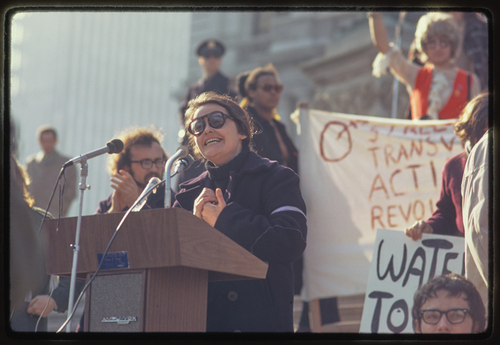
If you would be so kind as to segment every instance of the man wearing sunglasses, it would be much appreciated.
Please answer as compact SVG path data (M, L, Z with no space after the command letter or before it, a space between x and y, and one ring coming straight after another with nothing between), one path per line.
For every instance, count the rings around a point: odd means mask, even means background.
M478 333L484 331L486 322L485 315L485 308L479 293L474 285L464 277L456 274L448 274L435 278L419 288L414 297L414 304L412 308L413 325L416 333Z
M257 122L257 129L259 132L253 137L256 152L262 157L278 161L280 164L290 168L298 174L298 163L297 150L287 133L286 127L279 121L279 117L276 110L283 87L280 83L277 72L272 63L266 66L257 68L250 72L244 83L244 90L240 90L243 96L247 97L249 103L247 107L243 104L247 101L242 101L242 105L253 119Z
M280 82L277 71L271 63L263 67L258 67L251 71L242 73L237 78L238 90L242 99L240 104L254 120L257 133L253 137L254 150L262 157L277 161L281 165L291 168L294 172L298 174L298 152L292 141L288 135L285 125L280 121L276 109L279 102L283 86ZM303 256L293 262L294 282L294 295L300 295L302 284ZM304 301L299 332L310 332L308 320L308 304Z
M162 138L161 134L146 128L136 128L135 127L124 131L120 136L124 144L124 148L121 153L109 156L108 161L108 169L111 175L111 187L115 190L107 199L100 201L96 214L110 213L124 212L133 204L152 177L163 178L165 164L168 158L166 153L160 143ZM163 207L164 199L164 191L160 188L156 194L152 194L148 199L145 208L156 208Z

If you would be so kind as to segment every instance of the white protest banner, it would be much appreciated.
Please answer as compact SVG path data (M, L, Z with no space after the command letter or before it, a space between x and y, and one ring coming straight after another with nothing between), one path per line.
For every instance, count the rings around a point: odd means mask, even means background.
M415 241L406 236L402 231L379 229L376 236L374 253L371 264L360 329L360 333L413 333L411 310L413 305L413 296L420 286L435 277L449 273L464 274L464 239L460 237L428 234L423 234L422 239Z
M299 154L299 172L301 180L301 190L307 206L308 228L307 246L304 255L304 265L302 298L306 301L337 296L365 293L377 228L401 230L411 225L417 220L430 218L440 194L442 168L447 159L463 151L460 141L455 135L453 127L455 120L427 120L415 121L333 113L315 110L305 110L300 117L301 131L298 144Z

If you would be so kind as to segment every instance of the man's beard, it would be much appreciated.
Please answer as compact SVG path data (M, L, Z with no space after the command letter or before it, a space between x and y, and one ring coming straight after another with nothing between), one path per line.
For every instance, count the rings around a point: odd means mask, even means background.
M135 179L135 178L132 172L131 173L131 174L138 187L142 190L144 189L151 178L154 177L161 178L161 175L157 172L153 172L146 174L144 178L145 182L146 183L141 183Z

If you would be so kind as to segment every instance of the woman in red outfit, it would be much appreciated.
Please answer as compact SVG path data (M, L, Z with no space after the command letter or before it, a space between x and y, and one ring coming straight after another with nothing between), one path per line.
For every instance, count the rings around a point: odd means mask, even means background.
M459 38L457 25L455 20L450 14L442 13L428 13L419 20L415 34L416 46L425 65L421 66L413 62L407 60L398 47L389 43L381 13L368 13L371 37L374 44L380 52L373 64L373 74L378 77L382 75L388 67L393 75L405 85L410 96L412 119L445 119L458 118L461 112L468 101L480 93L481 87L479 79L476 75L455 67L454 62Z

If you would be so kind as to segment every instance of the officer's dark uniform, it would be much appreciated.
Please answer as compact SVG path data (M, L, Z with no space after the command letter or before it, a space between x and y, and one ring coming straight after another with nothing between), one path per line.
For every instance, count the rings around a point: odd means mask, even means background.
M234 84L234 80L217 71L215 74L207 78L202 78L189 86L184 99L179 109L179 119L181 124L184 125L184 115L187 108L188 102L204 92L212 91L220 94L227 95L234 99L235 99L237 95ZM220 59L225 51L225 47L223 43L217 40L210 39L201 42L196 49L197 56L202 56L206 57L213 56ZM199 162L201 161L195 161L189 169L180 174L178 184L189 179L196 177L205 170L204 165ZM184 137L183 144L187 143L186 137Z
M188 102L204 92L212 91L221 94L228 95L234 99L237 95L236 93L233 79L226 76L219 71L217 73L207 78L202 78L190 85L186 93L184 100L179 109L181 124L184 124L184 114L187 108ZM214 40L205 40L199 44L196 50L197 56L202 56L206 57L211 56L218 57L222 57L225 51L225 47L220 41Z

